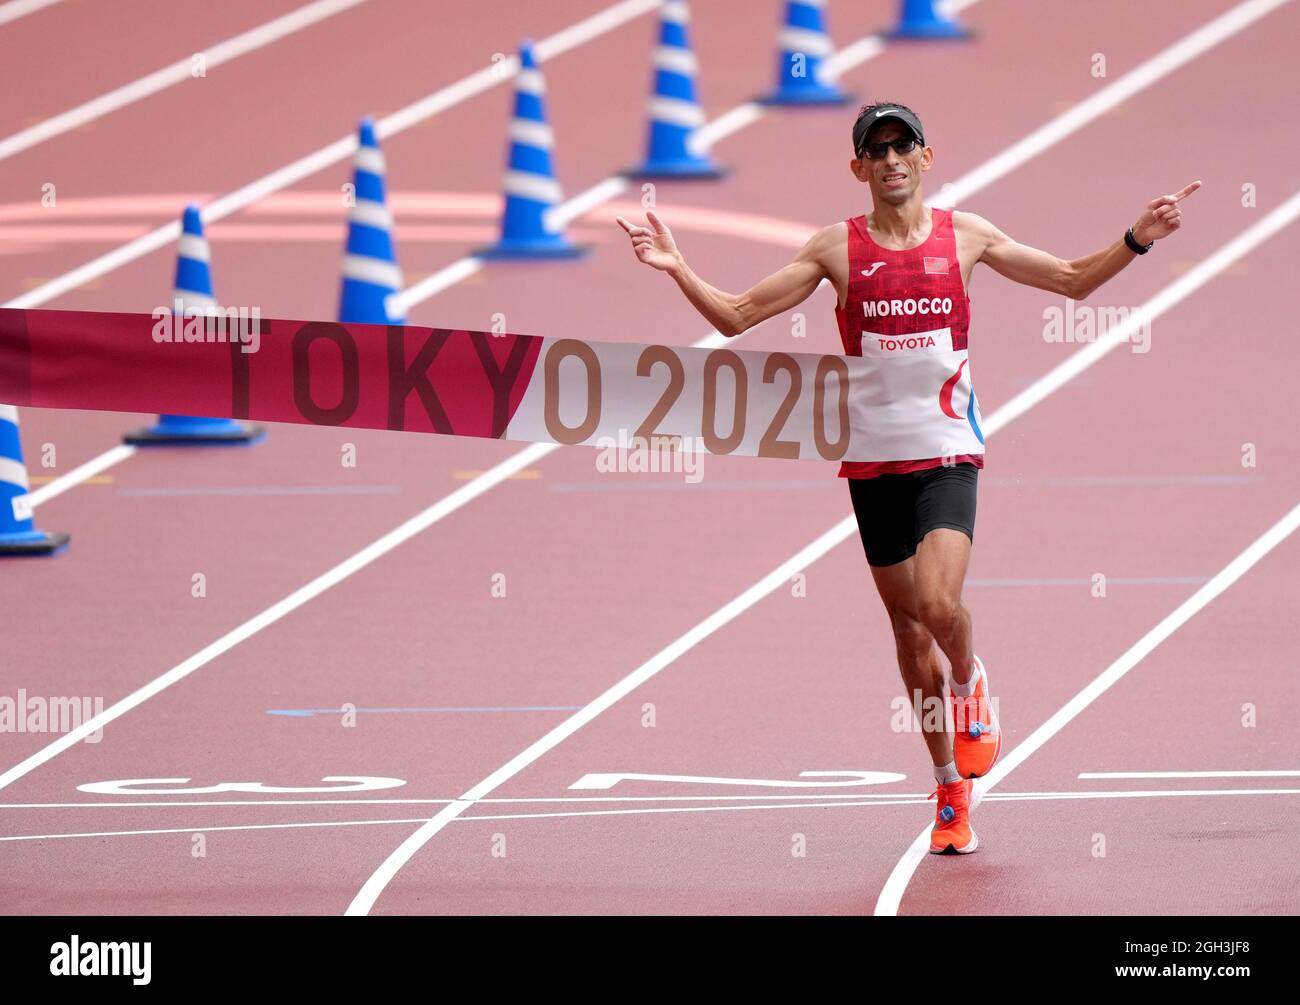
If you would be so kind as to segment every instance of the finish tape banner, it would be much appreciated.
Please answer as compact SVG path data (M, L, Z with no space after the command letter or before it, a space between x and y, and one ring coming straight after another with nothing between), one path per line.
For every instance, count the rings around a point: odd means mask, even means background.
M162 310L149 314L0 309L0 402L23 406L173 414L448 434L568 445L635 446L635 438L681 438L677 448L727 455L835 461L885 460L892 445L866 427L866 415L879 415L880 377L867 373L872 361L844 356L616 343L474 331L311 321L267 320L251 315L186 316ZM953 452L938 443L933 457Z

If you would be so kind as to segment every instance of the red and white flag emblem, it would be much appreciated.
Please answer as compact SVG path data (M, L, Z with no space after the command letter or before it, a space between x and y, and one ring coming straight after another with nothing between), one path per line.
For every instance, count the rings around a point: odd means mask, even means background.
M949 270L947 258L940 258L926 257L923 259L924 271L927 274L933 274L946 275Z

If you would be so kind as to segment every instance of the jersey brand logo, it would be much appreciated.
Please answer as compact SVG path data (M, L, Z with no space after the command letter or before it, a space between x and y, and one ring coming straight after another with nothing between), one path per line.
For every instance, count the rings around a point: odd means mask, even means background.
M879 260L878 262L873 262L869 270L861 270L861 274L866 277L871 277L879 269L888 263Z
M923 333L915 336L875 336L881 353L890 353L905 352L909 350L922 350L936 347L936 342L933 336L927 333Z
M936 362L927 367L911 370L897 378L902 383L893 385L897 389L903 388L908 380L915 381L923 373L927 375L920 378L928 388L932 379L936 384L949 374L947 361L953 351L951 327L899 334L884 334L863 330L861 334L861 355L877 359L888 358L933 356ZM942 376L935 380L935 366L941 367Z

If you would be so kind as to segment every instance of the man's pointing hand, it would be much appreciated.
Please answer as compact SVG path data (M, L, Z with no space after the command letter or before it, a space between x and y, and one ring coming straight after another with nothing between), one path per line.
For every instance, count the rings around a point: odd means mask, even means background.
M617 222L629 235L634 253L641 262L661 271L666 271L680 263L682 259L670 230L653 211L648 210L646 215L649 227L635 225L621 217L616 218Z
M1181 210L1179 206L1180 201L1201 187L1202 182L1198 180L1189 184L1175 194L1162 196L1150 202L1133 227L1134 237L1138 243L1145 244L1167 237L1181 227Z

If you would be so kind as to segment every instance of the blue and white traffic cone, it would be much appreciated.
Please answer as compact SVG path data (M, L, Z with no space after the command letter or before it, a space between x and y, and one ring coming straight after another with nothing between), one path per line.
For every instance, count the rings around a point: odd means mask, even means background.
M649 103L650 122L647 159L627 174L636 178L718 178L724 173L710 158L698 139L698 131L705 121L704 112L697 100L695 85L697 62L690 46L688 30L689 10L685 0L662 0L659 43L655 51L654 91Z
M360 122L358 147L355 154L353 175L354 199L349 211L349 223L338 320L347 323L405 324L404 312L396 305L395 294L403 288L403 277L396 260L392 231L393 221L386 204L385 160L376 138L373 120L367 117Z
M544 79L536 61L531 41L520 45L520 69L517 74L513 117L509 129L510 146L504 184L505 199L500 241L475 253L481 257L492 259L574 258L585 254L589 248L571 243L561 226L552 221L552 211L563 196L552 163L553 133L546 120Z
M960 24L952 15L939 11L939 0L903 0L900 19L897 25L887 36L892 39L915 39L919 40L944 39L959 40L969 38L971 33Z
M35 528L28 494L29 484L20 443L17 409L13 405L0 404L0 556L34 556L54 554L67 545L70 539L68 534L43 532Z
M175 277L172 309L177 330L182 326L185 314L217 314L210 268L210 251L204 232L199 208L191 204L184 210ZM210 418L160 414L157 424L130 432L123 437L126 443L142 446L165 445L227 445L248 444L264 438L265 427L228 418Z
M823 10L826 0L788 0L784 25L779 36L780 55L776 90L762 99L763 103L774 105L836 105L845 103L849 96L827 75L825 62L833 52L833 45L825 27Z

